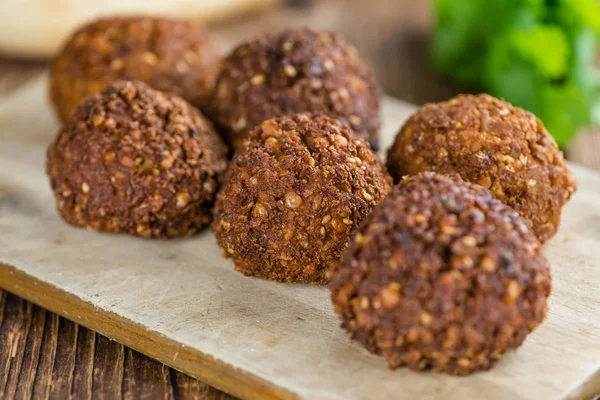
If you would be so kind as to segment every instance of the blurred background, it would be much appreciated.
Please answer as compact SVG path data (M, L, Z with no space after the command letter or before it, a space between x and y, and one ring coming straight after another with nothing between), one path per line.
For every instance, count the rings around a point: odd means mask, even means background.
M540 117L571 160L600 170L600 138L593 128L600 125L596 40L600 29L600 5L598 0L270 0L136 0L132 1L110 0L101 2L89 0L1 0L0 12L0 90L5 94L45 69L48 61L75 27L98 16L117 13L152 13L205 21L224 49L244 39L292 26L307 26L335 31L351 42L372 65L381 87L387 94L415 104L444 100L460 92L487 92L530 110Z

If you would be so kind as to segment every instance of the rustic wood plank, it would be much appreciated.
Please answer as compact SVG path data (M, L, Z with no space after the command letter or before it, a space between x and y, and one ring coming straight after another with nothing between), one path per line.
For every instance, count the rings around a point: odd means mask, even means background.
M96 340L96 345L94 357L93 382L92 391L92 398L96 400L109 400L121 397L123 382L125 351L124 346L102 335L97 335Z
M94 363L94 357L96 337L95 332L79 326L77 341L77 346L75 360L75 370L71 392L71 398L81 400L92 398Z
M2 326L5 313L5 307L7 299L8 293L4 291L0 290L0 329Z
M89 399L113 399L121 397L132 399L143 398L229 400L234 398L204 383L168 367L103 336L57 316L16 296L0 290L0 344L0 377L4 377L0 398L28 399L32 397L38 399L54 398Z
M10 348L7 339L3 339L4 333L2 333L8 329L8 324L13 322L8 320L9 317L6 308L7 300L8 296L7 292L0 290L0 340L4 345L0 347L0 398L2 398L4 393L8 377L7 371L9 370L10 357L8 349Z
M77 337L79 326L72 322L61 318L59 322L59 332L56 350L56 359L61 362L55 362L52 372L52 382L50 390L50 397L58 399L69 399L73 380L73 376L75 368L75 359L77 347Z
M31 304L18 297L9 296L5 305L6 309L5 322L0 329L0 344L5 344L0 347L0 374L3 378L2 387L0 391L0 398L4 398L11 399L15 397L19 381L19 376L25 353L25 347L32 320L32 308Z
M45 328L40 353L40 359L38 363L37 373L33 391L33 399L47 399L50 393L52 382L52 372L55 362L58 339L59 317L53 313L47 313L46 316Z
M235 398L201 381L180 372L171 369L171 380L176 400L198 399L205 400L234 400Z
M123 392L123 399L130 400L143 398L154 399L174 400L173 389L170 379L169 367L132 350L127 348L125 352L125 362Z
M46 316L47 314L45 310L36 306L32 306L32 322L26 339L27 341L24 351L24 356L23 361L18 379L18 385L15 398L19 399L29 399L31 395L36 378L41 348L45 327Z

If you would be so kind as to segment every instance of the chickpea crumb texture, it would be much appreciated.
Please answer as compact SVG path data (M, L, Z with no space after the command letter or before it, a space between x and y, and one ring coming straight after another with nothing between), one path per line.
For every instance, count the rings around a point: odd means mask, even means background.
M549 265L541 251L541 245L522 218L512 209L493 197L489 191L477 185L428 172L402 181L374 210L358 230L340 263L333 270L330 283L334 308L341 318L343 327L372 353L385 356L390 368L406 366L414 370L430 369L454 375L462 375L491 368L500 355L521 345L526 336L543 321L547 313L547 301L551 288Z
M179 95L198 108L204 108L213 88L214 82L219 69L220 56L203 25L182 20L145 17L113 17L96 20L82 27L73 34L53 61L50 76L50 87L51 99L61 120L65 122L69 114L84 98L101 90L109 83L119 80L132 80L143 81L155 89Z
M252 131L234 157L227 172L223 187L218 193L214 214L213 229L225 255L234 259L237 270L246 275L283 282L326 284L328 268L338 260L358 225L391 189L391 178L368 144L343 123L324 115L299 114L265 121Z
M315 32L305 29L286 30L276 35L269 35L241 45L225 58L222 69L217 81L210 113L212 118L236 149L249 131L264 120L306 112L320 112L343 121L374 147L378 144L379 127L380 94L369 66L360 57L355 48L348 45L338 36L329 32Z
M91 96L76 109L47 151L47 170L60 214L68 224L112 233L126 233L147 238L167 238L192 235L210 223L215 196L227 166L227 149L208 121L193 107L179 97L153 90L143 83L121 81L107 86L101 93Z
M496 197L516 210L527 222L542 243L546 241L556 233L560 222L561 210L576 189L576 181L556 143L543 126L542 122L532 114L486 94L477 96L462 95L438 104L428 104L412 115L402 128L388 154L387 167L397 183L404 176L430 171L446 174L458 173L463 179L488 188Z

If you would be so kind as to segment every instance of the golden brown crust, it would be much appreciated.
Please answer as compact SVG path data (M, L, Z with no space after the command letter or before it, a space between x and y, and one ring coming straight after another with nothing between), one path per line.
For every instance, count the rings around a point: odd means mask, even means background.
M50 82L51 99L61 120L65 122L70 112L87 96L98 92L109 83L119 80L141 80L156 89L170 92L182 97L197 107L204 108L219 69L220 56L213 45L206 30L202 25L182 20L144 17L114 17L96 20L84 26L74 33L54 60L51 67Z
M238 46L224 61L222 70L216 84L210 115L235 147L239 146L249 131L266 119L304 112L320 112L346 122L362 137L368 139L374 148L378 144L379 126L379 92L370 68L358 55L355 48L349 46L338 36L329 32L314 32L307 29L285 30L277 35L266 36Z
M75 110L48 150L47 159L47 170L60 214L65 221L73 225L114 233L126 233L147 238L166 238L192 235L210 223L213 202L227 165L227 149L208 121L197 110L179 97L153 90L141 82L121 82L111 84L100 93L90 97Z
M463 375L492 367L501 354L519 347L527 335L544 320L547 313L547 300L551 287L549 264L542 253L540 243L521 217L512 209L494 198L490 192L480 186L432 173L424 173L400 182L390 195L379 204L361 226L331 277L330 286L335 311L340 315L343 327L370 351L384 356L392 369L404 365L414 370L430 369L456 375Z
M213 229L225 255L233 258L237 270L245 274L282 282L323 284L327 282L326 271L340 256L356 227L391 189L391 179L381 162L368 145L343 123L323 115L298 114L292 117L265 121L252 131L245 143L236 153L227 172L225 182L217 197Z
M527 221L542 243L555 235L559 225L562 207L576 190L576 181L555 141L548 133L540 120L530 113L487 95L462 95L446 102L426 105L409 118L397 136L395 142L388 152L387 167L396 182L406 175L412 175L425 171L432 171L444 174L458 173L462 178L490 189L496 197L515 209Z

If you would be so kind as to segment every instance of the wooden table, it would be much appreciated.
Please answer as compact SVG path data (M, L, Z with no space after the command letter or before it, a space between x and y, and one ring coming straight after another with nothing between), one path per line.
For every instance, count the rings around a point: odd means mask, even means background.
M115 398L184 398L225 399L231 397L220 391L78 325L8 293L0 293L0 398ZM386 93L417 104L446 99L462 90L438 77L430 70L426 54L427 33L432 18L428 2L421 0L322 0L313 2L295 1L264 13L212 27L216 34L229 40L237 40L286 27L307 25L339 31L371 62L379 81ZM47 63L0 58L0 96L5 95L37 76L47 67ZM592 133L580 136L567 150L572 160L600 169L600 135Z

